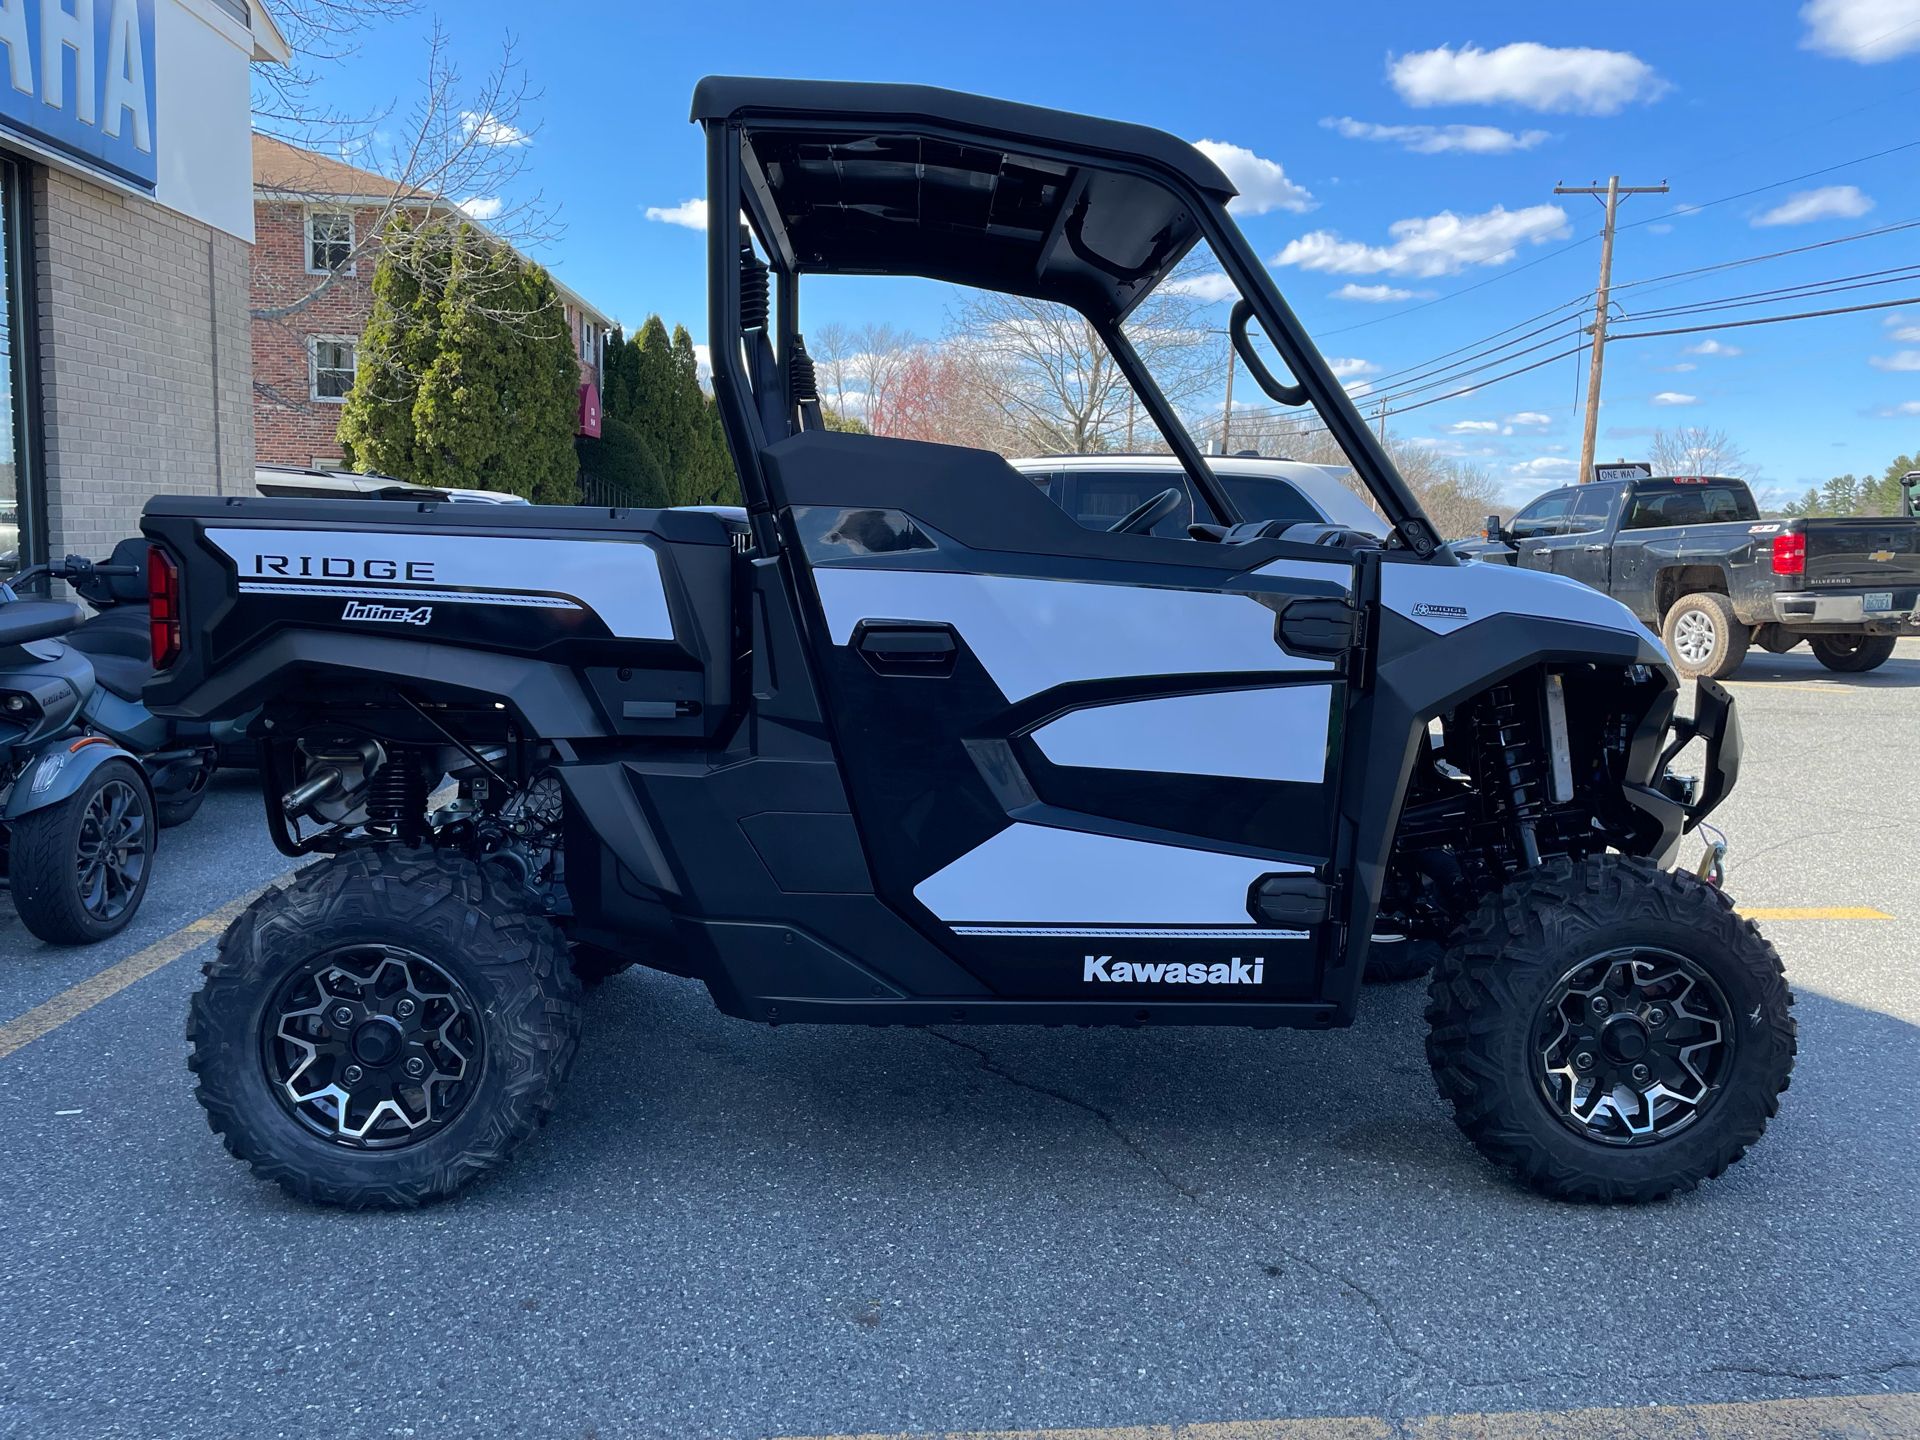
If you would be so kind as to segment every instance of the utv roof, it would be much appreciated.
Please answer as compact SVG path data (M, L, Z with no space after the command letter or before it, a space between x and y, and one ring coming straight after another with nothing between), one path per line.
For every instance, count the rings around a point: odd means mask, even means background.
M1175 192L1151 174L1171 175L1223 204L1237 192L1217 166L1186 141L1152 128L930 87L710 76L695 89L691 118L705 124L737 123L743 128L744 198L779 267L796 272L907 274L1073 304L1099 318L1118 317L1180 261L1198 237L1196 222Z

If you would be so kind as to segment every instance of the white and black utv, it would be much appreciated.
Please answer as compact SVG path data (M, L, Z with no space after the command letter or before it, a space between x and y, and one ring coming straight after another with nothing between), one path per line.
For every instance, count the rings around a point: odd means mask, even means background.
M1720 1173L1758 1138L1788 1080L1796 1038L1778 955L1717 888L1664 867L1734 781L1741 743L1726 692L1703 683L1692 721L1675 721L1677 680L1658 642L1615 601L1557 576L1455 563L1227 214L1232 184L1195 148L1155 130L919 87L711 78L693 100L709 149L712 379L748 507L744 523L719 513L345 501L156 499L144 529L174 562L168 666L146 694L164 712L212 718L264 706L257 726L270 827L288 854L328 853L233 923L191 1009L199 1097L232 1152L305 1198L404 1207L447 1194L498 1163L548 1115L577 1045L583 981L634 963L701 979L727 1013L764 1023L1343 1026L1353 1019L1374 934L1435 953L1428 1058L1462 1128L1485 1153L1549 1194L1605 1200L1650 1200ZM1084 527L996 453L826 430L798 323L804 275L913 275L1063 304L1095 328L1187 479L1101 531ZM1285 520L1243 522L1126 334L1126 318L1204 240L1242 296L1230 321L1239 355L1275 403L1317 411L1392 526L1390 537ZM1706 742L1698 785L1665 770L1693 736ZM1148 533L1183 504L1201 508L1184 537ZM1291 374L1277 379L1247 338L1260 328Z

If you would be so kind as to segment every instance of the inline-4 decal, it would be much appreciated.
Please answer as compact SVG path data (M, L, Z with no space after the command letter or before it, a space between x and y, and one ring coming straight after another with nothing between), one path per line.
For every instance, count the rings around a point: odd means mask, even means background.
M345 621L415 625L423 626L431 622L433 611L431 606L406 607L354 601L347 601L340 618Z
M673 631L658 557L650 546L636 539L546 539L491 535L416 534L407 532L209 528L205 538L234 564L242 594L408 602L415 605L505 606L592 611L616 638L672 639Z

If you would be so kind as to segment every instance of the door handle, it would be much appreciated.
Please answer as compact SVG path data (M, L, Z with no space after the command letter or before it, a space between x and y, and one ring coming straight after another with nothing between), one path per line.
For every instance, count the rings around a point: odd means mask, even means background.
M859 652L876 671L886 674L941 676L951 673L957 652L957 641L951 627L881 622L862 622L856 642Z
M1586 553L1605 553L1609 547L1604 544L1590 544L1584 547Z
M1536 558L1548 556L1551 552L1549 547L1539 547L1528 552L1530 556Z

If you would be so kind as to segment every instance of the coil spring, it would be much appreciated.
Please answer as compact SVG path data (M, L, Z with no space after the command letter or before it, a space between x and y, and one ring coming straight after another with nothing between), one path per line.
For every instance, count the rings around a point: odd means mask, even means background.
M743 243L740 252L740 314L742 331L762 330L766 327L769 311L769 271L754 252L750 244Z
M366 804L369 825L383 829L410 843L424 836L427 784L424 772L408 752L395 747L370 780Z
M804 349L797 345L788 361L790 397L794 404L805 404L814 402L818 400L817 382L814 362Z
M1520 821L1531 821L1541 812L1546 768L1527 716L1522 713L1511 686L1499 685L1488 692L1476 718L1480 759L1487 772L1482 777L1483 786Z

